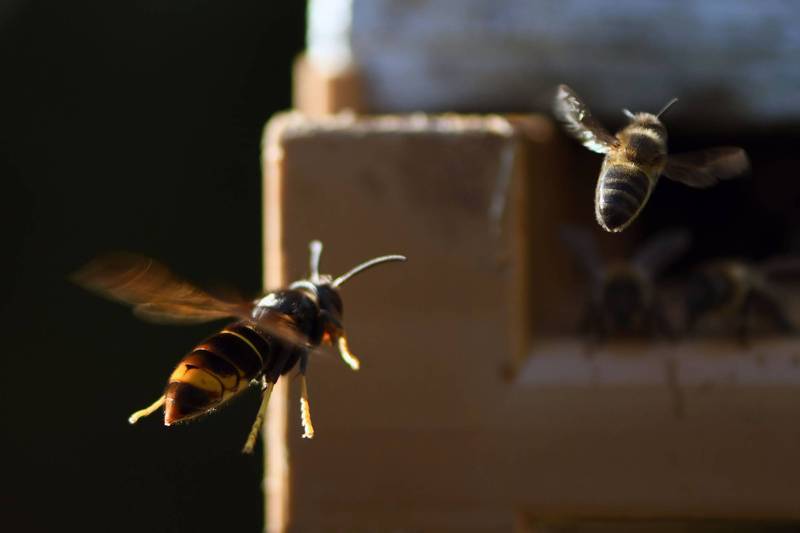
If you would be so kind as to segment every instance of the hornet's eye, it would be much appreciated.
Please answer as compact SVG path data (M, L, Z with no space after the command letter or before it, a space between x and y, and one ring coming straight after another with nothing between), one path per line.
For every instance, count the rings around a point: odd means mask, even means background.
M318 291L318 300L321 309L334 314L337 318L341 318L343 311L343 304L340 296L337 290L332 288L328 285L321 285L317 287Z

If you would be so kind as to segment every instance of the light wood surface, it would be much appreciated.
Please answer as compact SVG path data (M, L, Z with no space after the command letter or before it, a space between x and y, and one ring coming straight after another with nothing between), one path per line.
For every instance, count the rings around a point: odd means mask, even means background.
M266 151L281 155L281 166L267 176L267 189L279 182L281 241L287 280L305 275L309 239L323 240L322 270L336 275L367 258L386 253L405 253L410 261L373 270L343 288L345 326L352 350L362 359L362 369L355 374L333 354L317 354L310 363L309 383L316 433L314 440L302 440L297 390L290 391L288 429L291 476L290 531L507 531L540 517L749 518L800 519L800 406L793 351L800 348L795 342L782 343L761 368L744 353L722 364L707 343L675 348L684 370L676 386L686 409L676 416L674 391L665 386L660 348L621 350L611 347L592 361L580 356L578 345L541 335L560 284L571 282L566 255L552 261L552 237L541 229L570 211L571 198L554 184L563 171L549 121L534 116L525 120L496 116L399 116L360 118L350 115L311 119L293 112L272 118ZM507 180L510 193L500 232L490 214L499 181ZM717 373L713 385L692 377L692 370Z

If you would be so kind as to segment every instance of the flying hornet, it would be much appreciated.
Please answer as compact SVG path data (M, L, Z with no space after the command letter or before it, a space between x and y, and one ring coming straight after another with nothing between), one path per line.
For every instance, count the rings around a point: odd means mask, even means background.
M253 384L259 385L262 392L261 404L243 449L246 454L253 451L273 387L280 377L299 367L301 394L301 419L305 439L314 437L306 377L309 355L321 345L335 346L346 363L356 371L360 361L350 352L342 323L343 305L339 291L342 285L356 275L383 263L406 260L402 255L386 255L366 261L335 279L319 272L322 245L318 240L310 243L310 277L293 282L288 288L271 292L253 301L219 298L179 278L155 260L133 254L121 253L98 257L72 276L76 283L105 297L133 306L134 313L143 319L159 323L193 324L228 318L237 320L199 344L182 358L168 380L164 393L149 406L133 413L128 419L131 424L163 407L165 426L190 420L217 409Z

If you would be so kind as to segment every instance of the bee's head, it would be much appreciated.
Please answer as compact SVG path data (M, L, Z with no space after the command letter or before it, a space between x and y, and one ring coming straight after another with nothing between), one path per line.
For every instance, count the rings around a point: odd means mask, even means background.
M678 100L677 98L673 98L663 106L659 112L655 114L644 112L634 113L627 109L622 110L624 115L633 122L636 122L642 125L664 128L661 119L662 115L668 111Z
M316 295L316 300L323 318L323 328L330 340L334 340L341 332L342 327L341 322L343 314L343 303L338 289L347 281L356 275L368 269L380 264L393 261L406 261L405 257L401 255L387 255L371 259L354 267L344 274L335 278L326 274L320 274L319 268L322 249L322 242L315 240L310 242L310 278L293 283L289 288L302 288Z

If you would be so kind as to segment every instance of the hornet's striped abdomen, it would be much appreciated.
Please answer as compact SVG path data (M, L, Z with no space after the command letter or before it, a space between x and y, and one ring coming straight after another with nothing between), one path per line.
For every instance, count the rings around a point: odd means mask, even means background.
M258 332L253 325L247 322L238 322L228 326L203 342L181 360L171 375L166 389L165 424L168 425L197 416L217 407L245 389L253 379L258 377L275 357L272 341L266 336Z

